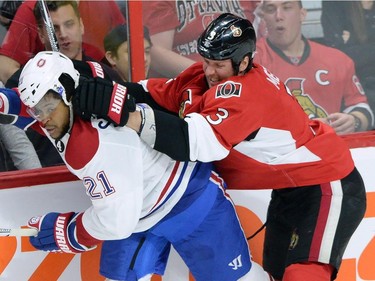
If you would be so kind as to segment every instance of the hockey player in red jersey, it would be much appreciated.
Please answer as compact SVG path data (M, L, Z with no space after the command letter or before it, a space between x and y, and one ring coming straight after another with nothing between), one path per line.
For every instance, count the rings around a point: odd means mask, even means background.
M136 83L126 83L127 89L140 102L148 101L154 108L143 108L139 111L131 112L124 107L121 111L113 109L112 83L101 79L91 79L83 82L75 99L75 109L85 117L95 114L120 125L126 124L138 131L141 138L154 148L180 160L216 161L216 168L221 172L231 189L252 189L269 188L274 189L268 211L264 248L263 265L276 279L285 281L300 280L328 281L336 278L347 243L363 217L366 205L365 190L361 176L355 167L348 147L330 126L316 120L310 120L294 97L280 80L263 66L253 63L256 41L254 29L249 21L230 14L223 14L211 23L198 39L198 49L205 62L195 64L184 71L174 79L150 79ZM156 109L155 105L167 109L169 113Z

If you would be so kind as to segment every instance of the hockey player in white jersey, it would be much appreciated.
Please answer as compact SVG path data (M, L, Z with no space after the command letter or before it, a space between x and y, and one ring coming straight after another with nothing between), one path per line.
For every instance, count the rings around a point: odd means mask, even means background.
M135 131L126 127L116 127L101 119L92 118L89 122L74 116L70 100L78 84L80 76L69 59L58 52L41 52L28 62L22 71L18 89L20 97L28 113L39 122L32 126L46 135L56 147L69 170L83 181L86 191L92 202L92 206L80 213L50 213L30 219L28 225L39 230L38 236L29 238L32 245L40 250L73 253L80 253L91 249L103 241L100 273L110 280L150 280L153 273L163 275L171 244L187 265L197 281L271 280L268 274L258 265L251 260L247 242L231 200L224 191L225 183L212 169L211 163L176 161L144 144ZM117 98L114 102L113 109L127 97L126 89L119 86ZM19 97L15 94L11 98Z

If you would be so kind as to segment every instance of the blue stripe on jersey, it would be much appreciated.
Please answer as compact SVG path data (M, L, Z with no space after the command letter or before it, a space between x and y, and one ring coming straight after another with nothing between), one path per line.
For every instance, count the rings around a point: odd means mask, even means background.
M158 207L154 209L145 216L139 219L143 219L151 215L155 212L169 200L169 199L174 193L177 189L179 187L184 175L185 175L185 172L188 165L188 162L183 162L184 164L182 169L179 175L178 179L168 195L159 205Z

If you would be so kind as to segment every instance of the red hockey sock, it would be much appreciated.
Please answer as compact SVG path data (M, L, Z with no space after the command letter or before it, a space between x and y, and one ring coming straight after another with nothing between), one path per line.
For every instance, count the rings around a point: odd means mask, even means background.
M307 281L330 281L334 269L332 265L313 262L307 262L301 263L293 264L287 267L284 274L282 281L302 281L300 280Z

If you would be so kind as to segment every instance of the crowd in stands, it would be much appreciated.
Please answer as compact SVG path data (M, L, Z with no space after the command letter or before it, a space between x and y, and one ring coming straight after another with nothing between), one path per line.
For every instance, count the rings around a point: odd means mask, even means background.
M298 14L291 14L287 2L278 7L261 5L261 1L246 1L236 0L220 5L215 1L204 1L194 5L187 2L161 1L144 1L143 8L145 63L145 76L150 77L162 77L173 78L186 68L200 59L197 50L197 38L210 22L220 14L228 12L247 18L253 23L257 33L257 51L254 61L263 65L284 81L310 118L316 118L332 126L340 134L371 130L374 126L375 92L375 73L373 49L375 42L375 6L372 1L321 1L321 26L323 31L322 38L307 38L301 30L308 12L302 6ZM53 22L60 51L71 59L95 61L106 67L116 81L129 81L129 53L127 41L129 35L126 23L126 4L121 1L46 1ZM19 73L25 63L39 51L51 49L48 36L36 1L1 1L0 20L3 30L2 42L0 50L0 81L7 87L17 86ZM27 130L26 134L35 150L43 167L63 164L50 143L31 130ZM15 164L5 139L0 138L2 163L0 170L11 170L38 166L19 166Z

